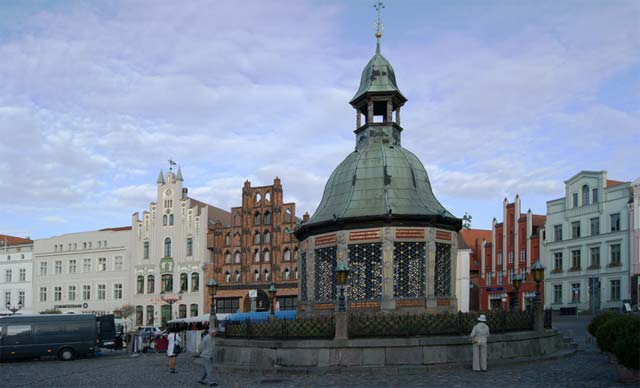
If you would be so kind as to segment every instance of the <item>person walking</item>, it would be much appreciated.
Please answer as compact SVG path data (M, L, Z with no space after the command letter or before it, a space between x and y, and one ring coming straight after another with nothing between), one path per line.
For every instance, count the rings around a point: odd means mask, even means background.
M487 339L490 334L489 326L487 324L486 315L482 314L478 318L478 323L473 328L470 335L473 345L473 371L480 371L487 372Z
M182 345L181 337L177 334L175 328L169 329L170 333L168 336L168 344L166 353L169 358L168 366L169 366L170 373L176 373L175 370L176 361L178 353L180 353L179 349Z
M215 382L213 374L214 364L215 349L214 338L216 334L216 329L214 328L209 331L209 335L206 335L202 340L198 348L200 356L203 361L203 374L200 380L198 380L199 383L211 386L215 386L219 385Z

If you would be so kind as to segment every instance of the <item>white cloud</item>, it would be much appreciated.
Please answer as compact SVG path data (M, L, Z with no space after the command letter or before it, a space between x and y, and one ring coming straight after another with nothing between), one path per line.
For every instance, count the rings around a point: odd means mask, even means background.
M67 223L67 221L65 218L58 216L46 216L39 219L41 220L48 223Z

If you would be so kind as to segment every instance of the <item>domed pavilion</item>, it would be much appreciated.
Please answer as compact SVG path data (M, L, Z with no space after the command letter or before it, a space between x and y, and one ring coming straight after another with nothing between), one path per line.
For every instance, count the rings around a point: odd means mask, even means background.
M379 311L457 312L455 284L457 245L457 234L462 225L461 220L446 210L433 194L428 175L423 165L415 155L401 145L400 109L407 100L398 87L393 67L380 51L380 35L378 31L376 52L363 70L359 88L350 103L356 111L356 148L337 167L330 177L325 187L323 197L313 216L305 218L295 234L301 244L298 258L300 271L299 296L300 310L311 314L333 312L337 307L336 268L342 261L349 269L346 293L348 311L374 312Z

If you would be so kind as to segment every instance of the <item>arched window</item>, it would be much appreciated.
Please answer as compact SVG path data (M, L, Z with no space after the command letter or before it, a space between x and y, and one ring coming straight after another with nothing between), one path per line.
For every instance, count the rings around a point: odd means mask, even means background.
M228 232L225 236L225 245L227 246L231 245L231 234L229 233Z
M290 280L290 276L291 274L289 268L285 268L285 270L284 270L282 275L285 280Z
M261 224L261 214L258 212L257 211L254 215L254 225L258 226L259 225Z
M255 281L259 281L260 279L260 272L257 268L254 272Z
M225 282L230 282L231 280L231 275L229 271L225 271Z
M174 216L175 215L171 214L169 216L169 225L174 225Z
M263 253L264 261L265 262L270 262L270 251L266 249L265 249Z
M236 251L234 255L234 263L239 264L241 261L241 256L240 251Z
M141 276L137 276L137 294L143 294L144 292L144 276L140 275Z
M235 217L234 218L234 226L240 226L241 224L241 217L239 213L236 213Z
M149 294L153 294L155 291L155 279L154 275L148 275L147 278L147 293Z
M171 257L171 239L167 237L164 241L164 256L167 257Z
M582 205L585 206L589 205L589 188L587 185L583 185L582 190Z
M147 325L152 326L153 326L154 322L154 306L152 305L148 305L146 308L146 317Z
M172 274L165 274L161 276L162 286L162 291L165 292L173 292L173 278Z
M187 305L183 304L180 304L179 307L179 318L186 318L187 316Z
M146 240L144 241L143 258L145 259L149 259L149 252L150 244L148 240Z
M236 232L233 237L233 245L235 246L239 246L240 244L241 237L239 232Z
M294 270L294 275L296 280L299 279L299 274L297 266Z
M232 258L231 252L227 251L225 253L224 259L224 263L227 264L231 264Z
M188 275L185 273L181 273L180 276L180 291L183 292L187 292L188 290Z
M255 244L259 244L260 242L260 233L261 232L257 231L254 233L253 242Z
M271 196L270 192L266 192L264 197L266 202L270 202L271 200Z
M167 215L163 215L163 226L166 226L167 224L167 219L168 221Z
M284 218L284 222L287 223L291 223L292 221L292 214L290 209L286 209L285 211Z
M290 261L291 259L291 250L290 252L289 248L285 248L283 254L283 261Z
M254 258L254 262L259 262L260 260L260 253L258 249L255 249L254 252L253 256Z
M241 275L239 271L237 269L234 273L235 279L236 282L240 282L240 279Z
M139 326L143 325L143 306L139 305L137 305L135 311L135 321L137 326Z
M255 198L255 203L258 204L260 203L261 199L261 195L260 193L256 193Z
M187 238L187 256L193 256L193 239L191 238Z
M271 242L271 233L268 231L267 230L264 234L264 243L267 244Z
M264 279L265 281L269 281L270 279L270 273L268 269L265 269L264 272Z
M271 223L271 214L268 210L264 215L264 224L266 225L270 225Z
M194 293L195 292L199 291L199 273L194 272L194 273L191 274L191 279L192 285L191 289Z

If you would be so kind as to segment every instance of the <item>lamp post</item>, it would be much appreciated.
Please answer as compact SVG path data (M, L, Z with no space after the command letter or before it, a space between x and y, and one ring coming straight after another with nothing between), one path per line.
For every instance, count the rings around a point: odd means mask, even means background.
M274 306L275 298L277 291L275 284L276 283L271 283L270 288L269 286L268 292L270 303L270 315L273 319L275 317L274 314Z
M216 324L216 314L215 297L217 290L218 285L215 279L210 279L207 284L208 291L211 301L210 308L209 329L215 328Z
M512 279L512 281L516 296L514 306L516 311L520 310L519 309L519 289L522 283L523 279L518 275L514 275Z
M534 301L534 329L541 332L544 331L544 315L542 307L542 302L540 296L540 282L544 280L544 273L545 267L538 261L535 262L531 269L531 273L533 278L536 283L536 289Z
M340 290L338 311L342 312L346 311L346 306L345 301L344 290L347 282L349 271L350 271L347 265L344 261L340 261L337 265L335 270L336 274L336 281L339 286Z
M17 307L12 306L10 302L8 300L5 306L6 308L6 309L12 312L12 315L14 315L25 306L23 304L20 300L18 303Z

